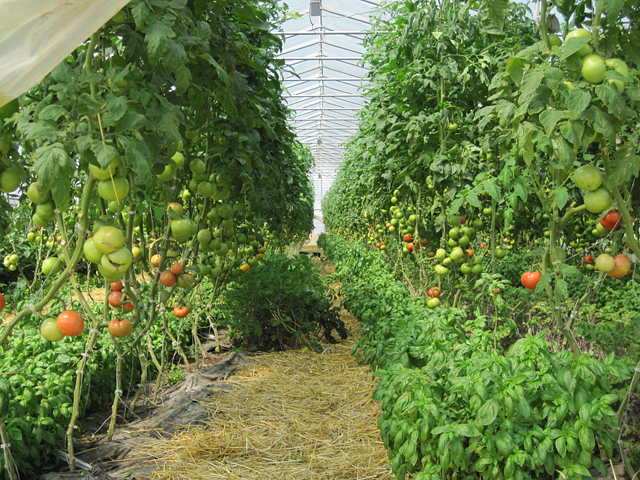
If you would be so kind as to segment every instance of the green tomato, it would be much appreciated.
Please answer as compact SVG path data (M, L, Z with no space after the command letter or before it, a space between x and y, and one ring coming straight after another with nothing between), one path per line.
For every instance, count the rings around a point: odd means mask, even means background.
M119 156L116 156L106 168L102 168L91 164L89 165L89 169L92 175L98 180L109 180L111 177L116 175L116 169L121 165L121 160Z
M550 35L549 36L549 42L552 47L556 46L557 47L562 45L562 41L558 35L552 34Z
M609 208L613 202L613 198L609 190L604 187L601 187L596 190L588 192L584 197L584 203L588 211L592 213L600 213Z
M20 176L16 168L9 167L0 173L0 191L7 193L10 193L18 189L20 182Z
M432 309L438 307L441 303L440 299L438 298L432 298L427 302L427 306Z
M175 164L176 168L181 168L184 166L185 160L184 156L181 152L182 148L178 148L180 149L171 157ZM179 141L179 145L177 146L181 147L181 141Z
M453 261L458 261L464 257L464 253L461 247L456 247L454 248L453 248L449 256Z
M442 265L436 265L435 267L435 271L437 275L442 276L447 276L449 273L449 269L445 267Z
M165 165L163 172L157 176L158 179L164 182L168 182L172 180L174 176L175 172L173 167L172 166L168 164L169 165Z
M113 179L98 181L98 193L105 201L114 201L116 200L121 201L128 195L130 187L127 179L123 177L114 177Z
M189 167L190 169L195 175L202 174L206 171L206 166L204 162L198 158L195 158L190 162Z
M49 257L43 261L42 266L42 271L45 276L54 275L61 269L62 265L57 257Z
M126 241L121 230L117 228L109 226L104 226L97 231L92 238L93 240L93 244L97 250L103 254L109 254L122 247Z
M51 201L38 204L36 208L36 214L44 220L48 221L53 218L55 209L55 204Z
M602 57L594 54L591 54L584 57L581 72L584 79L591 84L600 84L605 79L606 73L606 65Z
M34 224L35 225L44 228L49 224L49 219L45 219L41 218L37 213L32 216L32 220Z
M31 202L38 204L45 202L50 198L50 193L47 191L40 192L38 189L38 185L37 182L32 182L29 186L27 190L27 196Z
M46 318L42 323L40 329L41 334L43 338L51 342L58 342L64 338L64 334L61 333L57 326L57 322L55 318Z
M437 249L435 257L435 258L441 261L445 259L447 254L445 250L441 248Z
M575 170L573 177L575 185L582 190L593 191L599 188L604 180L600 169L592 165L584 165Z

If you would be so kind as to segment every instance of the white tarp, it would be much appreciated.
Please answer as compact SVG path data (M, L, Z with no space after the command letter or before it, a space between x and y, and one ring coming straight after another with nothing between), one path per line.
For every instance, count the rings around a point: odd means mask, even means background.
M0 108L4 105L38 83L70 53L80 45L126 4L130 0L0 0Z

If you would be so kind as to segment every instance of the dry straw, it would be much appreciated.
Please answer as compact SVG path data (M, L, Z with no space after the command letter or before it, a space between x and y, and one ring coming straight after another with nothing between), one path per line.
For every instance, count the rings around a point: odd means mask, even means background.
M178 433L175 438L144 452L156 458L157 468L153 479L258 479L262 480L273 479L317 480L324 479L389 479L388 459L376 425L381 407L370 398L375 385L368 367L357 366L349 352L351 345L346 344L331 346L321 355L309 352L294 352L263 354L253 357L254 363L229 380L233 387L214 398L210 406L210 424L206 427L189 427Z

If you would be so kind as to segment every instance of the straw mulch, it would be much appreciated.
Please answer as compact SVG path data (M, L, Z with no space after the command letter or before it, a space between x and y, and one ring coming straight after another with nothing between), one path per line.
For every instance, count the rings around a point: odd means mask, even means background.
M351 341L340 345L329 346L323 355L307 352L294 352L263 354L253 357L254 363L229 380L233 387L214 398L215 403L210 404L211 423L205 428L190 427L177 434L175 438L144 452L157 458L157 468L153 479L314 479L389 479L388 459L376 425L381 407L370 398L375 385L368 367L358 366L350 355Z

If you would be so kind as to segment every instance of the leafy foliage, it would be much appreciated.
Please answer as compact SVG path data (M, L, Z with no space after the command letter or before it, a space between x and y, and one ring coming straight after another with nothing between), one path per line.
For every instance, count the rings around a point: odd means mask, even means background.
M324 236L319 240L326 254L334 261L346 295L346 305L363 323L363 337L356 349L358 357L372 365L381 380L374 397L382 403L383 412L378 423L396 477L401 478L411 471L416 479L440 479L458 475L464 477L480 475L484 478L555 478L557 470L567 478L590 477L588 469L593 466L604 472L605 467L598 454L605 452L612 455L616 440L609 427L616 419L611 405L620 400L611 383L628 378L628 368L611 354L603 361L588 355L578 358L566 351L550 352L543 333L520 339L506 351L502 351L482 315L471 317L456 309L430 310L408 294L403 286L390 277L379 254L339 238Z
M221 298L225 325L229 325L231 329L229 335L234 344L250 351L257 350L281 350L294 347L301 342L309 342L319 353L323 350L315 340L306 338L311 333L315 333L329 343L336 343L332 333L334 329L341 338L346 339L347 333L344 324L339 316L339 308L331 306L334 294L326 284L308 257L300 255L292 258L282 255L270 255L262 263L230 285Z

